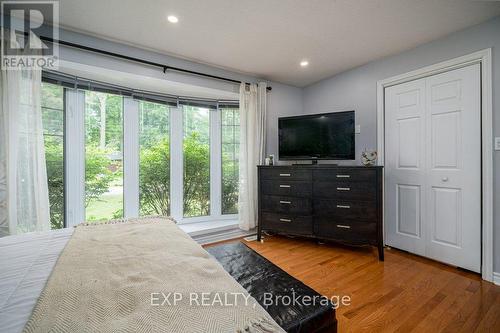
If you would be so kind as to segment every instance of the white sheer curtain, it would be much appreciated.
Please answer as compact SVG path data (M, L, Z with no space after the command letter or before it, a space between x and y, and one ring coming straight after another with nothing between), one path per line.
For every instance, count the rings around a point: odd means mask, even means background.
M20 233L34 231L50 230L48 190L43 136L42 115L40 102L41 96L41 70L27 69L16 70L1 70L0 75L0 231L0 237Z
M240 112L240 143L239 166L239 198L238 202L239 210L239 227L244 230L249 230L257 226L257 165L264 163L266 140L266 93L267 87L266 83L262 82L258 84L251 84L248 88L243 82L240 87L240 100L239 104Z

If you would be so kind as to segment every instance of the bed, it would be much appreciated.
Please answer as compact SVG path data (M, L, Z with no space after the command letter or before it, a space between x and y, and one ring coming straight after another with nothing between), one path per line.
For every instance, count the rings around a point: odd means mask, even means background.
M0 332L44 332L50 330L92 332L132 331L171 332L284 332L268 312L211 256L170 220L163 218L151 218L82 226L43 233L7 237L0 240ZM192 294L201 299L200 294L206 294L213 301L222 295L241 295L245 301L220 303L192 304ZM175 306L164 305L169 292L184 296Z
M21 332L28 321L33 309L60 254L73 233L74 228L68 228L40 233L31 233L0 238L0 331L16 333Z

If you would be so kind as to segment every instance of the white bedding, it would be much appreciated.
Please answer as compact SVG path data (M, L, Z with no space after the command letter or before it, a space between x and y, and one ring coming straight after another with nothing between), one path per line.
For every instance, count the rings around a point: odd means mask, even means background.
M42 233L33 233L0 238L0 332L16 333L21 332L29 319L33 309L60 254L74 231L73 227L65 229L55 230Z

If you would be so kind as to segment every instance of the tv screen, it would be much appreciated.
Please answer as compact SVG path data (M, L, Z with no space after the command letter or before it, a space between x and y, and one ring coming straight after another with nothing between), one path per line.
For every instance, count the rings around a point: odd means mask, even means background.
M282 160L312 160L317 159L340 160L355 160L355 111L340 112L302 116L279 118L279 158Z

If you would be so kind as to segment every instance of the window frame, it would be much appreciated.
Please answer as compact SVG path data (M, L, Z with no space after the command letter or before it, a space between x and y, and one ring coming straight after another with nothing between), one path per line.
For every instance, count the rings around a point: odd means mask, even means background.
M72 133L72 135L67 135L65 142L66 174L67 176L65 184L66 198L66 226L69 227L85 222L85 92L81 90L71 89L65 89L66 97L66 121L65 128L67 133Z
M138 101L124 96L123 101L123 163L123 212L124 218L129 217L140 217L140 203L139 199L140 191L139 187L140 149L140 145L139 141L140 131L139 125L140 119L140 109Z

